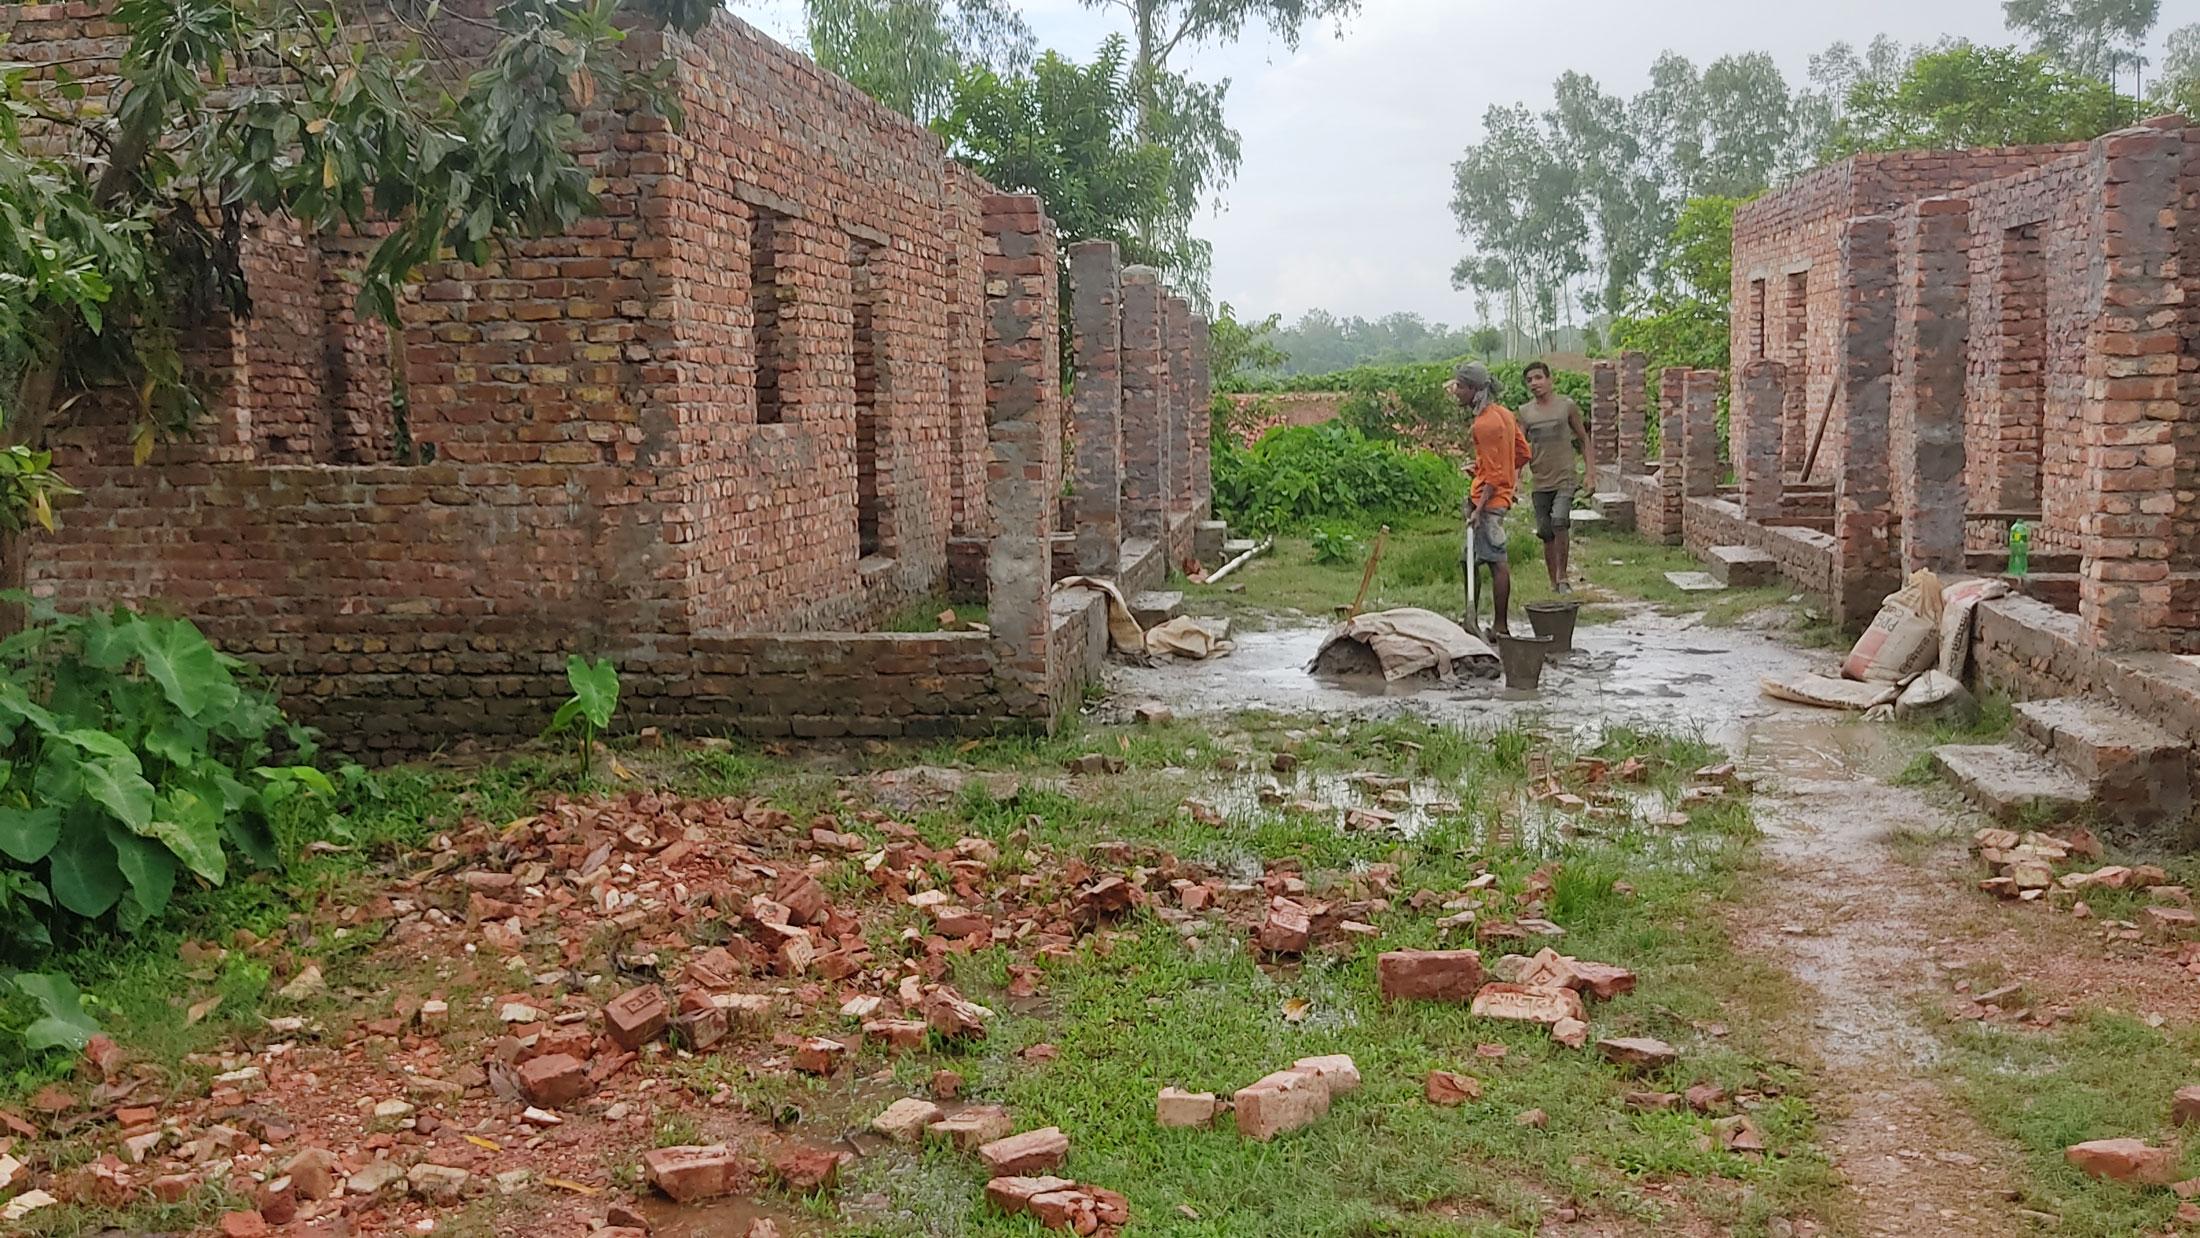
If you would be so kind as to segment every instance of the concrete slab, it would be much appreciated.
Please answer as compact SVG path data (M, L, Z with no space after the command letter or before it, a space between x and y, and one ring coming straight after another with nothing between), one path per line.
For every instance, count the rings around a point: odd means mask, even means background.
M2192 806L2188 748L2171 733L2106 702L2084 697L2061 697L2023 702L2013 708L2019 729L2090 787L2095 801L2113 817L2136 825L2183 818Z
M1769 554L1753 547L1737 545L1710 546L1707 555L1707 564L1712 575L1724 584L1734 587L1752 587L1773 583L1777 573L1777 561Z
M1142 628L1150 628L1178 616L1182 610L1184 595L1179 591L1147 591L1132 596L1127 599L1132 615Z
M1676 587L1686 592L1700 592L1723 591L1728 586L1709 573L1698 571L1674 571L1665 574L1667 580Z
M1600 512L1586 509L1575 509L1569 515L1569 524L1572 532L1576 534L1587 532L1599 532L1611 526L1612 522Z
M2042 756L2007 745L1943 745L1930 751L1935 767L1985 812L2003 821L2014 822L2043 815L2066 816L2078 812L2090 799L2090 788L2068 770Z

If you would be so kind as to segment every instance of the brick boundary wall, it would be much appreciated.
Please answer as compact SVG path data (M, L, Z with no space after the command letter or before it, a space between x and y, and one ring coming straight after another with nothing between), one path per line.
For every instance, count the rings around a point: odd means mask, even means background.
M563 696L565 655L610 656L623 672L623 721L764 734L929 734L1046 727L1077 703L1106 646L1091 605L1055 599L1047 553L1065 473L1055 240L1037 198L997 194L948 158L938 139L732 17L720 14L695 38L636 34L636 55L670 51L685 125L607 112L584 117L579 153L606 188L602 210L565 236L523 242L493 267L433 270L406 305L399 349L412 437L434 460L398 464L381 328L349 312L344 272L363 258L368 238L305 238L254 224L243 257L261 316L203 326L194 363L218 383L202 432L132 467L117 393L92 392L79 426L56 441L57 467L86 493L32 549L30 584L63 607L133 602L193 616L216 641L270 671L291 712L351 751L384 756L424 752L465 736L531 737ZM1205 446L1204 344L1188 311L1171 339L1154 338L1154 419L1124 449L1182 438L1188 462ZM0 8L13 59L69 59L84 78L120 43L95 6L25 5ZM994 632L909 636L860 630L907 599L942 588L989 602ZM1160 501L1179 510L1185 543L1208 505L1204 478L1186 477ZM1181 380L1171 379L1162 348L1181 353Z

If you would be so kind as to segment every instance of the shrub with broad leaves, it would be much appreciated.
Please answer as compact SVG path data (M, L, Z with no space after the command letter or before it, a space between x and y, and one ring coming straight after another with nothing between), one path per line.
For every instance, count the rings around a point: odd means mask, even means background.
M7 955L35 954L52 944L50 927L74 918L133 930L166 911L180 884L222 885L238 861L272 867L280 861L272 818L280 804L301 793L333 793L328 777L306 763L315 751L307 733L287 723L268 691L253 682L243 663L219 652L191 622L121 610L70 615L43 613L0 645L0 944Z

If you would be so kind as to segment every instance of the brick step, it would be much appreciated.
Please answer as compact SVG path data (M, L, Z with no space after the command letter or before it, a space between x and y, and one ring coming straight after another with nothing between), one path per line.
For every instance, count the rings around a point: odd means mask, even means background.
M1574 533L1601 531L1612 524L1603 513L1590 509L1581 509L1577 508L1569 513L1569 526Z
M1146 591L1127 598L1133 618L1144 628L1149 628L1168 621L1178 616L1182 610L1184 595L1179 591Z
M2107 703L2088 698L2064 697L2023 702L2014 707L2015 718L2019 731L2088 786L2095 803L2111 817L2130 824L2143 825L2182 820L2192 807L2188 747L2167 731Z
M1253 549L1259 544L1255 539L1247 538L1235 538L1224 541L1222 549L1225 562Z
M1710 546L1707 553L1707 564L1712 575L1723 584L1732 587L1752 587L1773 583L1777 573L1777 562L1771 555L1754 547L1735 545Z
M1592 495L1591 500L1594 510L1613 527L1625 530L1633 530L1636 526L1636 512L1633 500L1621 492L1600 492Z
M1982 810L2007 823L2042 814L2063 817L2079 812L2090 800L2090 789L2070 771L2043 756L2009 745L1944 745L1930 750L1934 766Z
M1228 541L1228 527L1225 521L1209 520L1197 523L1194 529L1193 552L1194 558L1210 571L1224 563L1224 548Z

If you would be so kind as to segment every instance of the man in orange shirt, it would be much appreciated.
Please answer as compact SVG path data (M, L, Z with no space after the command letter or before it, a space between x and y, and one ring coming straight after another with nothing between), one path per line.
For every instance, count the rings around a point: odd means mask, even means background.
M1497 386L1482 364L1466 363L1459 366L1446 389L1472 419L1471 432L1474 454L1471 486L1467 502L1468 539L1462 562L1466 596L1469 602L1468 628L1478 630L1479 617L1473 604L1473 575L1478 565L1487 564L1490 570L1495 632L1509 635L1510 574L1504 523L1515 496L1519 469L1530 459L1530 447L1513 412L1496 402Z

